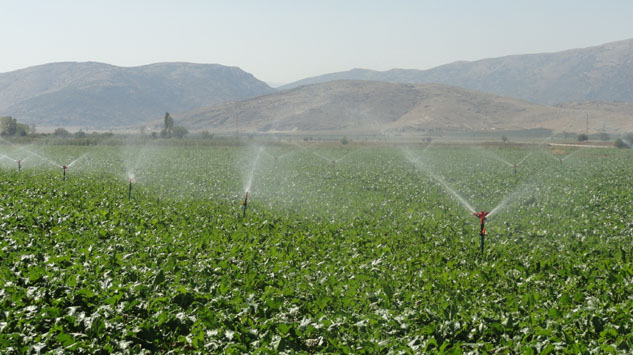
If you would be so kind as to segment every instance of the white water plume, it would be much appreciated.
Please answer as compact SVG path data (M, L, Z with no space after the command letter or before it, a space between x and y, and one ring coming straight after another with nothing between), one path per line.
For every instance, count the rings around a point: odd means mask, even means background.
M20 148L22 149L29 154L35 157L52 165L59 168L62 168L62 165L59 164L34 152L29 150L25 148Z
M260 147L257 151L255 158L252 162L244 185L244 192L249 192L251 188L253 181L258 162L262 152L264 151L264 147Z
M337 159L334 160L334 162L339 162L341 161L350 155L351 151L346 153L345 154Z
M434 142L428 144L420 153L416 158L413 153L407 148L401 148L401 150L406 159L411 163L415 165L420 164L420 160L424 157L428 149L432 146L433 146Z
M579 150L576 150L568 154L564 157L561 159L564 161L569 158L573 156L579 152L581 151L581 149L577 149Z
M317 152L313 150L313 154L317 156L326 161L336 163L341 161L347 157L353 152L351 151L349 151L344 154L338 158L335 159Z
M509 195L500 203L490 211L487 218L490 218L497 213L507 206L512 202L517 199L523 194L528 191L532 189L533 185L531 184L524 184L523 186L517 189Z
M520 165L528 159L533 153L529 153L516 164L518 166Z
M78 162L85 158L88 154L88 152L86 152L67 165L68 168L72 167L74 165Z
M150 171L152 167L156 167L156 164L151 164L156 155L158 155L154 149L150 150L148 146L144 144L140 146L134 142L131 143L122 147L121 153L124 171L122 178L127 180L134 179L134 181L142 180L146 182L147 178L151 175ZM154 176L160 177L158 174Z
M540 150L548 156L556 160L556 161L560 161L563 160L559 157L558 157L550 152L546 150L542 150L544 149Z
M493 159L505 164L511 167L515 166L514 165L508 161L504 159L497 154L489 150L487 150L482 147L480 148L478 148Z
M315 151L313 151L313 154L319 157L324 160L325 160L329 162L333 162L335 160L331 158L330 158L319 153Z
M447 191L455 197L462 205L465 208L471 213L475 213L475 209L460 195L453 189L441 178L429 171L426 172L441 184L444 188Z
M550 136L546 138L538 144L537 143L537 148L542 146L554 137L557 133L558 132L553 132ZM563 131L571 126L573 122L571 120L563 129Z

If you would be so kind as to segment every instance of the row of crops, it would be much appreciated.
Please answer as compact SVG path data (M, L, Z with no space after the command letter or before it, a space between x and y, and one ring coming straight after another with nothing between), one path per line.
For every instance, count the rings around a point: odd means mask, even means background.
M83 147L1 146L0 173L0 309L0 353L137 352L248 353L411 353L434 352L459 353L596 353L633 351L633 243L633 209L630 179L633 169L629 152L612 149L560 150L538 147L398 146L276 146L187 147L119 146ZM477 210L499 209L487 222L488 237L484 254L479 254L479 222L458 198ZM242 218L241 203L250 183L247 217ZM128 201L129 180L133 175L133 191ZM69 164L65 181L61 167Z

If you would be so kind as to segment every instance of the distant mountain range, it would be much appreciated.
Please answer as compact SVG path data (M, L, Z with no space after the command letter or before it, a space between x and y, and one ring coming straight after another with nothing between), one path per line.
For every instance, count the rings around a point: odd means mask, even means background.
M230 130L229 120L239 121L243 128L261 132L281 130L380 130L425 129L429 127L488 129L506 129L540 127L559 127L566 114L587 117L594 116L602 122L601 129L630 129L633 98L633 39L593 47L553 53L518 55L468 62L457 62L427 70L395 69L382 72L360 69L308 78L275 89L238 68L214 64L160 63L136 67L119 67L101 63L53 63L0 74L0 116L11 115L21 122L51 128L57 127L95 129L137 128L162 118L167 111L188 128Z
M633 104L578 103L556 107L546 106L441 84L397 84L373 81L356 81L343 80L303 86L293 89L241 101L224 103L176 115L176 120L192 130L207 130L215 132L234 132L239 129L243 132L275 133L280 132L291 133L386 134L413 132L423 134L439 130L466 131L477 130L494 131L547 128L559 131L584 132L589 121L589 132L603 131L633 131ZM154 128L159 128L161 123L157 122Z
M554 53L516 55L470 62L456 62L427 70L397 69L378 71L359 69L323 75L305 79L280 87L280 89L288 89L300 86L336 80L370 80L397 83L441 83L508 97L516 98L536 103L548 105L577 101L633 102L633 38L623 41L608 43L603 45L581 49L575 49Z
M226 101L243 99L273 92L268 85L238 68L214 64L160 63L136 67L120 67L94 62L67 62L48 64L0 74L0 116L9 115L15 117L21 122L51 127L72 127L98 129L138 126L144 122L162 117L165 112L179 112Z

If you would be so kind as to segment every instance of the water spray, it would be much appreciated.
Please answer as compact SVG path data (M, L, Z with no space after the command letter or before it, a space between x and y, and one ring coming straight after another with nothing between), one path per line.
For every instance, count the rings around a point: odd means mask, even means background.
M486 217L491 212L486 212L482 210L481 212L473 212L473 215L479 218L480 220L480 250L482 255L483 255L484 249L484 241L486 233L485 228L485 223Z
M129 179L128 197L128 202L131 198L132 188L134 181L135 181L134 176L130 176Z
M63 173L63 179L65 182L66 178L66 173L67 167L66 165L62 165Z
M245 218L246 216L247 205L248 197L248 190L245 195L245 197L242 204L243 213L242 217Z

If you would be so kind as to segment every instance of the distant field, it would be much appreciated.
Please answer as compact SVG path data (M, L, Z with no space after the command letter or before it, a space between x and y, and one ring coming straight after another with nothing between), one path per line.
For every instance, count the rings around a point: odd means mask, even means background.
M0 353L139 352L262 353L466 353L600 353L633 351L633 227L632 152L627 150L527 145L369 144L255 143L248 145L155 146L142 144L99 146L0 145L0 227ZM493 211L486 223L485 253L480 253L480 224L472 211ZM242 203L247 189L249 193L245 218Z

